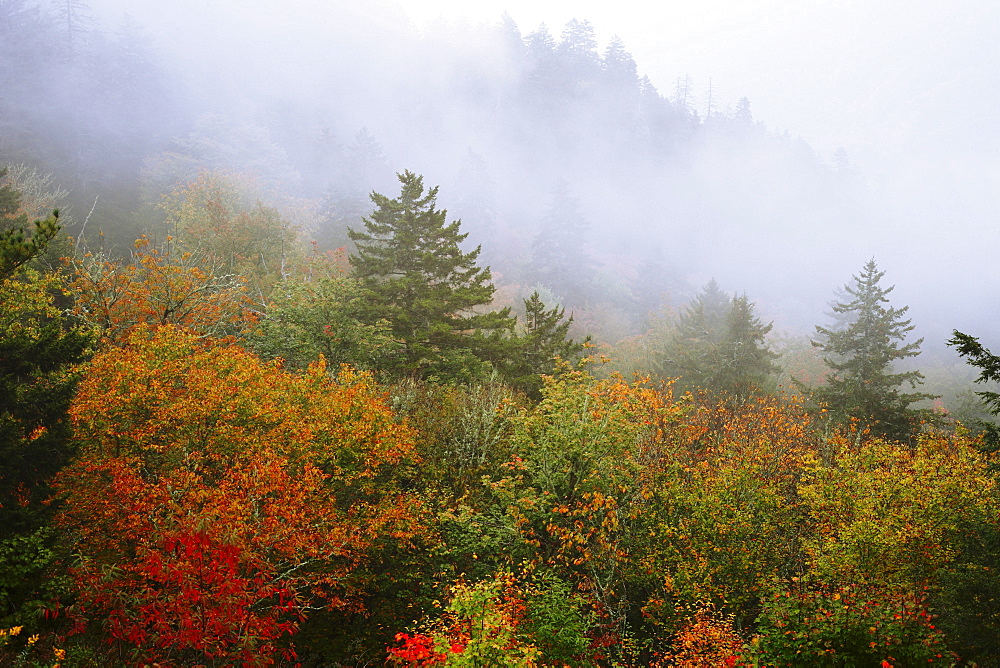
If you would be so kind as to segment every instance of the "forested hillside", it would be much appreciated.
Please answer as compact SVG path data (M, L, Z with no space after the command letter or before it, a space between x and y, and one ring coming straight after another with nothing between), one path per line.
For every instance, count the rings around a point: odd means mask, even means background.
M774 133L754 118L748 99L702 101L705 92L683 77L656 85L643 75L620 39L599 50L594 28L584 20L523 33L508 16L491 26L439 26L420 35L401 26L383 35L394 43L391 52L352 23L330 27L334 34L291 47L277 41L264 61L221 70L222 51L253 51L220 38L215 50L199 43L202 64L168 58L149 35L150 29L130 21L107 26L97 23L82 1L60 6L58 11L37 10L26 0L4 5L3 74L2 148L7 163L27 163L55 176L69 193L70 233L121 252L142 234L163 236L160 199L207 168L252 176L268 204L287 207L293 223L325 250L349 244L345 229L368 211L370 191L393 191L395 173L409 169L442 186L442 204L464 225L472 244L483 244L484 262L525 298L538 286L576 312L595 311L594 327L607 328L611 338L639 332L647 313L668 295L677 307L713 276L730 287L765 293L772 310L804 328L813 319L801 284L776 285L775 266L817 276L817 264L842 276L834 249L850 244L851 227L865 229L864 190L845 155L821 159L803 141ZM804 244L835 225L839 233L822 239L832 253L806 259Z
M304 45L290 61L279 45L232 70L190 66L168 55L136 20L104 26L82 0L46 4L6 0L0 11L0 664L18 666L438 665L499 666L988 666L1000 661L1000 504L997 499L997 359L973 332L952 334L955 351L925 367L921 331L877 257L847 264L844 252L871 221L865 182L843 151L825 161L804 143L753 118L749 100L701 102L684 76L658 90L616 37L599 50L594 27L582 20L523 33L508 15L488 26L438 24L421 32L393 23L394 51L381 50L353 18L329 29L341 42ZM816 299L809 279L834 268L841 286Z

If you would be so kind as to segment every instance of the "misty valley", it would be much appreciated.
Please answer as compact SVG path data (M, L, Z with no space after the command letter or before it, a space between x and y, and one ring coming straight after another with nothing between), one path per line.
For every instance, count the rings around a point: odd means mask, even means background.
M895 200L887 178L840 148L824 156L803 139L755 117L750 100L685 76L653 84L618 36L599 42L596 25L582 19L524 32L508 13L486 24L441 20L416 29L396 5L274 8L163 10L155 22L131 18L113 2L0 0L0 664L14 666L989 666L1000 665L1000 355L991 305L993 241L935 228L931 261L918 222L904 235L909 212L936 211L929 189Z

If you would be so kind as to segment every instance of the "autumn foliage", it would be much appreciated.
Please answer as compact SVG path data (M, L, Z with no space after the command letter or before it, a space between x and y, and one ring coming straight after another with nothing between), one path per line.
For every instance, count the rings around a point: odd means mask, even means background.
M108 633L123 657L181 665L210 659L251 664L270 663L282 637L293 632L310 608L356 609L363 583L351 577L373 555L375 543L387 537L403 545L421 530L415 499L395 486L394 471L412 459L412 434L396 421L369 378L344 370L332 382L321 360L302 376L284 372L277 363L266 364L238 348L202 342L194 335L169 327L135 332L123 346L98 355L87 368L71 413L83 456L60 476L56 484L65 502L56 522L72 541L77 560L71 571L85 619L108 619Z
M717 668L749 665L740 658L747 654L746 641L733 629L733 617L720 615L710 608L701 608L691 616L674 638L672 650L654 665L661 666L675 666L679 668Z
M450 593L450 600L441 617L431 623L429 628L413 634L401 633L396 636L397 645L388 647L389 660L395 664L409 666L503 666L522 668L532 668L541 662L541 652L525 627L530 614L531 590L509 572L498 572L492 578L476 583L458 582Z
M205 335L224 335L239 331L248 320L246 282L240 275L224 273L206 258L196 256L189 252L178 252L152 247L150 240L142 236L135 244L135 249L128 260L119 260L87 254L69 261L73 277L71 285L76 301L72 314L95 327L110 341L119 342L138 326L177 325Z
M15 627L37 610L31 642L8 636L0 661L38 661L65 651L68 665L212 665L593 666L955 665L956 661L1000 663L1000 524L995 457L960 427L924 426L899 442L831 423L804 399L754 390L677 392L674 383L596 371L591 360L538 359L530 384L504 374L504 365L473 350L465 329L425 344L444 348L408 366L405 359L422 354L399 335L399 313L372 310L372 286L319 260L289 267L294 228L223 175L207 174L171 194L163 207L178 236L157 247L143 237L126 260L80 256L71 262L67 282L25 270L3 282L0 302L9 307L0 324L9 410L0 422L10 457L0 462L3 512L20 524L0 538L0 610L17 609L0 627ZM474 340L510 357L516 343L500 330ZM91 331L104 335L91 360Z
M248 175L219 171L203 170L192 181L178 185L162 201L160 207L166 215L166 225L181 251L201 257L221 274L239 275L244 278L255 297L266 296L275 282L285 277L289 268L301 257L295 226L275 207L265 204L260 197L264 186L256 179ZM303 217L305 211L297 210L298 217Z

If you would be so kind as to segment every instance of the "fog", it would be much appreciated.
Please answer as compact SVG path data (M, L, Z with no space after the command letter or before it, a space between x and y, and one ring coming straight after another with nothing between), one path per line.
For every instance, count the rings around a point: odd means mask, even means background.
M336 243L358 197L374 189L394 196L393 172L408 169L441 186L440 200L483 248L500 284L521 292L539 286L593 322L611 318L620 326L604 328L608 339L641 332L643 309L682 304L713 276L729 292L746 292L776 328L804 335L824 319L828 301L873 256L887 273L896 305L907 305L926 347L939 347L955 327L1000 348L993 306L1000 280L998 211L1000 207L999 9L987 2L750 2L666 3L652 13L638 3L480 3L465 5L335 1L126 3L109 0L68 0L43 7L42 14L63 17L47 29L65 29L69 6L91 19L79 34L90 46L87 68L67 68L66 58L38 59L31 73L0 62L11 97L0 103L0 162L29 161L64 177L77 215L99 196L98 215L125 235L143 230L136 203L112 196L115 189L157 190L201 167L251 171L283 196L313 202L318 213L299 221L312 236ZM592 294L569 298L572 288L541 284L532 267L532 244L544 226L573 204L554 202L561 183L590 229L580 252L593 261ZM139 79L85 78L112 49L132 48L123 62L143 61ZM0 0L0 15L8 31L37 5L25 0ZM590 22L573 43L563 30L570 19Z

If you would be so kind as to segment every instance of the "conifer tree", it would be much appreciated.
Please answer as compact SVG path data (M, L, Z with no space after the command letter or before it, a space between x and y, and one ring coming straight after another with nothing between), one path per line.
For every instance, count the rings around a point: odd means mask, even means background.
M719 376L714 386L733 396L746 396L754 392L765 388L769 379L780 370L774 361L778 356L765 343L765 336L771 331L773 324L765 324L755 315L753 303L744 294L733 298L726 317L724 338L719 348Z
M539 399L542 386L541 375L554 373L560 360L568 362L578 361L590 340L589 336L581 343L569 338L569 329L573 321L572 315L566 318L564 309L557 306L547 310L538 292L534 291L530 297L524 300L525 314L523 333L515 339L511 356L505 371L510 383L533 398Z
M562 61L564 70L571 80L575 82L592 80L599 73L600 61L597 48L597 40L592 26L589 21L583 20L571 19L565 26L556 50Z
M975 337L955 330L951 339L947 341L948 345L956 348L960 355L966 359L967 363L979 369L980 373L975 382L993 384L1000 382L1000 357L996 356ZM1000 452L1000 426L993 422L982 420L972 420L983 433L981 449L989 453ZM994 416L1000 416L1000 392L985 390L976 393L986 410ZM994 470L1000 469L999 465L993 463Z
M906 441L912 436L919 413L909 408L912 403L933 396L923 393L902 391L901 387L907 383L912 390L922 383L923 375L918 371L893 372L895 362L918 355L923 338L904 344L907 334L914 329L910 319L903 318L909 307L895 308L889 305L888 295L894 288L879 285L885 271L879 271L874 259L868 261L859 275L853 277L853 283L844 286L845 300L833 304L834 317L841 323L833 328L815 327L819 338L812 343L824 353L824 361L830 370L825 385L814 390L814 397L821 402L840 420L855 419L861 427L871 429L874 434L891 439Z
M392 199L378 193L370 195L377 209L364 220L364 231L348 230L356 249L350 258L355 277L367 291L368 308L365 317L373 324L383 319L390 324L393 336L403 344L403 351L386 369L392 374L454 380L471 380L488 372L514 322L508 307L498 311L483 311L492 301L494 289L489 268L477 266L480 247L464 253L460 246L467 235L460 232L460 221L446 222L447 211L435 209L438 187L425 190L422 176L406 171L398 175L402 187L399 197Z
M0 279L9 278L21 267L42 253L46 246L56 235L60 228L58 221L59 213L55 210L47 219L35 220L33 234L28 236L28 215L20 211L21 196L19 191L8 185L0 185ZM0 180L6 174L6 170L0 170Z
M668 344L664 358L659 366L659 374L665 377L681 377L681 387L689 389L695 387L708 387L716 365L716 350L721 341L726 317L730 304L730 298L713 278L682 312L677 322L675 331Z
M542 221L542 229L533 242L532 271L540 283L554 291L566 303L577 305L584 304L597 272L596 263L590 255L587 247L590 225L582 211L578 200L572 195L566 182L560 181L555 184L548 209Z
M59 229L56 213L35 223L33 235L27 236L27 216L22 210L20 190L3 184L0 188L0 628L30 623L46 595L43 590L52 555L53 536L45 526L52 509L50 480L74 455L66 412L76 387L75 365L83 360L93 339L89 333L75 327L55 304L55 296L62 290L57 276L27 269L30 261L42 254Z
M955 330L951 339L947 342L950 346L955 347L961 356L965 358L969 364L981 370L977 383L993 383L1000 382L1000 357L992 354L990 350L981 344L978 338ZM989 411L995 415L1000 415L1000 393L989 391L981 391L976 393L987 407Z
M773 361L778 356L768 348L765 338L772 328L771 324L765 324L754 314L754 306L746 295L730 297L712 279L682 314L661 369L661 375L681 377L681 386L688 389L696 387L734 397L744 397L765 387L769 379L779 370Z

